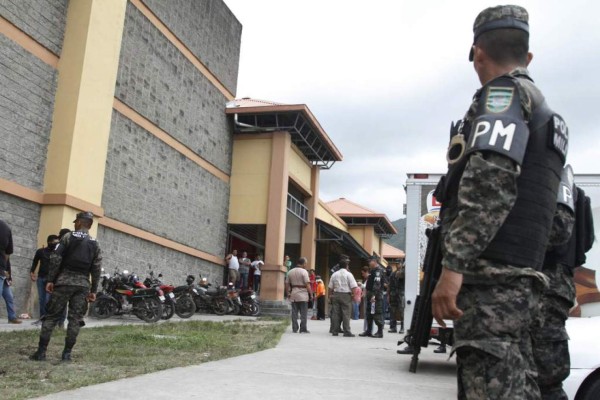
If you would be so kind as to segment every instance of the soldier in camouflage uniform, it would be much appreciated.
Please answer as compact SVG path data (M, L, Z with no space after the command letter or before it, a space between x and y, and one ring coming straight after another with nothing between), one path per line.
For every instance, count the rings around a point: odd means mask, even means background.
M367 280L366 287L366 310L367 330L359 335L363 337L367 336L369 337L382 338L384 325L383 312L384 303L383 300L383 295L386 283L386 271L380 266L378 257L374 256L369 258L370 275ZM377 326L378 330L375 334L372 333L373 323L374 321Z
M535 320L531 331L533 343L533 353L538 375L537 381L543 400L566 400L567 396L562 387L562 383L570 373L570 359L567 334L565 324L570 308L574 305L575 295L575 286L573 280L573 268L581 262L577 260L576 242L584 239L573 231L581 233L581 229L573 229L577 221L578 227L585 224L584 218L576 218L576 207L582 207L585 202L578 201L580 197L585 197L584 192L573 185L573 176L570 166L566 166L558 195L558 203L548 249L542 271L549 279L549 287L543 291L540 300L540 317ZM577 213L580 217L583 213Z
M556 207L556 195L567 151L568 131L563 119L548 107L541 92L535 86L526 68L532 58L528 45L529 31L527 10L518 6L498 6L481 11L474 23L474 42L469 57L483 87L475 93L472 104L464 118L452 127L448 156L448 173L438 186L435 197L444 204L441 209L443 270L432 297L432 313L440 325L445 326L443 319L454 319L454 351L457 355L458 399L520 399L539 396L531 352L522 353L521 349L531 348L529 331L539 292L546 282L545 276L540 273Z
M392 273L389 280L389 287L388 294L389 292L390 315L390 328L389 333L393 333L397 332L397 317L399 317L401 325L400 332L401 334L404 330L403 312L404 310L404 295L405 283L404 268L403 264L399 264L397 270Z
M83 319L87 309L87 303L95 301L101 270L101 252L98 242L88 234L93 222L93 214L89 212L77 213L75 223L75 231L64 235L56 249L54 255L50 260L50 268L46 290L53 295L48 304L47 312L41 330L38 349L30 358L37 361L44 361L46 357L46 350L55 326L61 318L64 309L68 304L68 326L62 358L63 361L70 361L72 348L75 344L80 328L85 325Z

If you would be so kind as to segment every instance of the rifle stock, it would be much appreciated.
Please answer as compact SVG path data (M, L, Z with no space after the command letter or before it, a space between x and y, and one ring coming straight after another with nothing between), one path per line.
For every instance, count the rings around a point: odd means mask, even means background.
M411 322L409 333L404 340L414 350L409 369L410 372L416 373L419 356L422 347L428 347L433 319L432 310L432 295L442 270L441 235L441 227L432 228L428 235L428 243L423 268L424 274L420 292L416 299L415 306Z

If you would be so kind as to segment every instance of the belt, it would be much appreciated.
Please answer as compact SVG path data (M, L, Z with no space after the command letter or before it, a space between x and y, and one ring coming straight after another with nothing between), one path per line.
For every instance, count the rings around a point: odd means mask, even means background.
M304 285L293 285L290 287L295 288L306 288L306 286Z
M338 294L345 294L350 295L353 293L349 292L337 292L337 291L333 293Z

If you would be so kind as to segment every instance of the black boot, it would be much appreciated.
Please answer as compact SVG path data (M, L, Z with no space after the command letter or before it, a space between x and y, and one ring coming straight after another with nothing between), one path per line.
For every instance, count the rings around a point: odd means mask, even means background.
M378 326L378 331L372 336L375 338L383 338L383 326Z
M72 349L75 343L76 342L69 342L65 341L65 346L62 353L61 361L66 362L70 362L71 360L71 355Z
M36 352L29 357L30 360L39 361L45 361L46 359L46 352L49 341L50 340L41 339L40 337L38 348Z
M357 336L364 337L371 337L373 336L371 332L367 331L366 331L362 333Z
M441 354L445 354L447 350L445 345L441 345L436 349L435 348L434 353Z
M401 334L404 333L404 323L405 322L401 321L399 333Z
M414 350L413 349L411 346L407 346L403 349L399 350L397 350L397 354L413 354Z

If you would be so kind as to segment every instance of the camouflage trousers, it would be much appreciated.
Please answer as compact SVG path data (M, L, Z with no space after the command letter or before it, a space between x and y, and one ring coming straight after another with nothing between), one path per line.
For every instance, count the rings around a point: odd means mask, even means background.
M457 355L458 377L458 399L510 399L515 400L539 398L539 390L537 386L529 332L531 321L537 305L538 291L531 278L522 277L503 284L489 285L474 285L464 284L457 298L457 305L465 314L454 323L455 344L453 350Z
M68 324L65 343L74 345L81 327L85 325L83 320L88 308L86 297L89 292L88 288L77 286L59 286L55 288L47 307L47 314L44 318L39 340L48 343L51 337L54 328L61 319L65 308L68 304Z
M538 383L543 400L566 400L567 396L562 387L562 383L568 376L570 372L570 357L568 345L568 337L565 326L565 322L568 317L569 309L574 305L575 289L573 278L564 272L561 264L545 266L543 271L550 280L550 287L542 293L539 310L540 316L533 325L531 333L533 341L533 353L538 373Z
M383 298L381 295L375 297L375 312L371 314L371 307L372 303L369 301L366 302L366 311L367 331L372 333L373 321L378 328L379 329L383 329L384 324L383 311ZM370 293L367 294L367 299L370 299L372 297Z
M403 322L404 304L404 295L398 295L396 296L390 296L390 329L397 329L397 320Z

